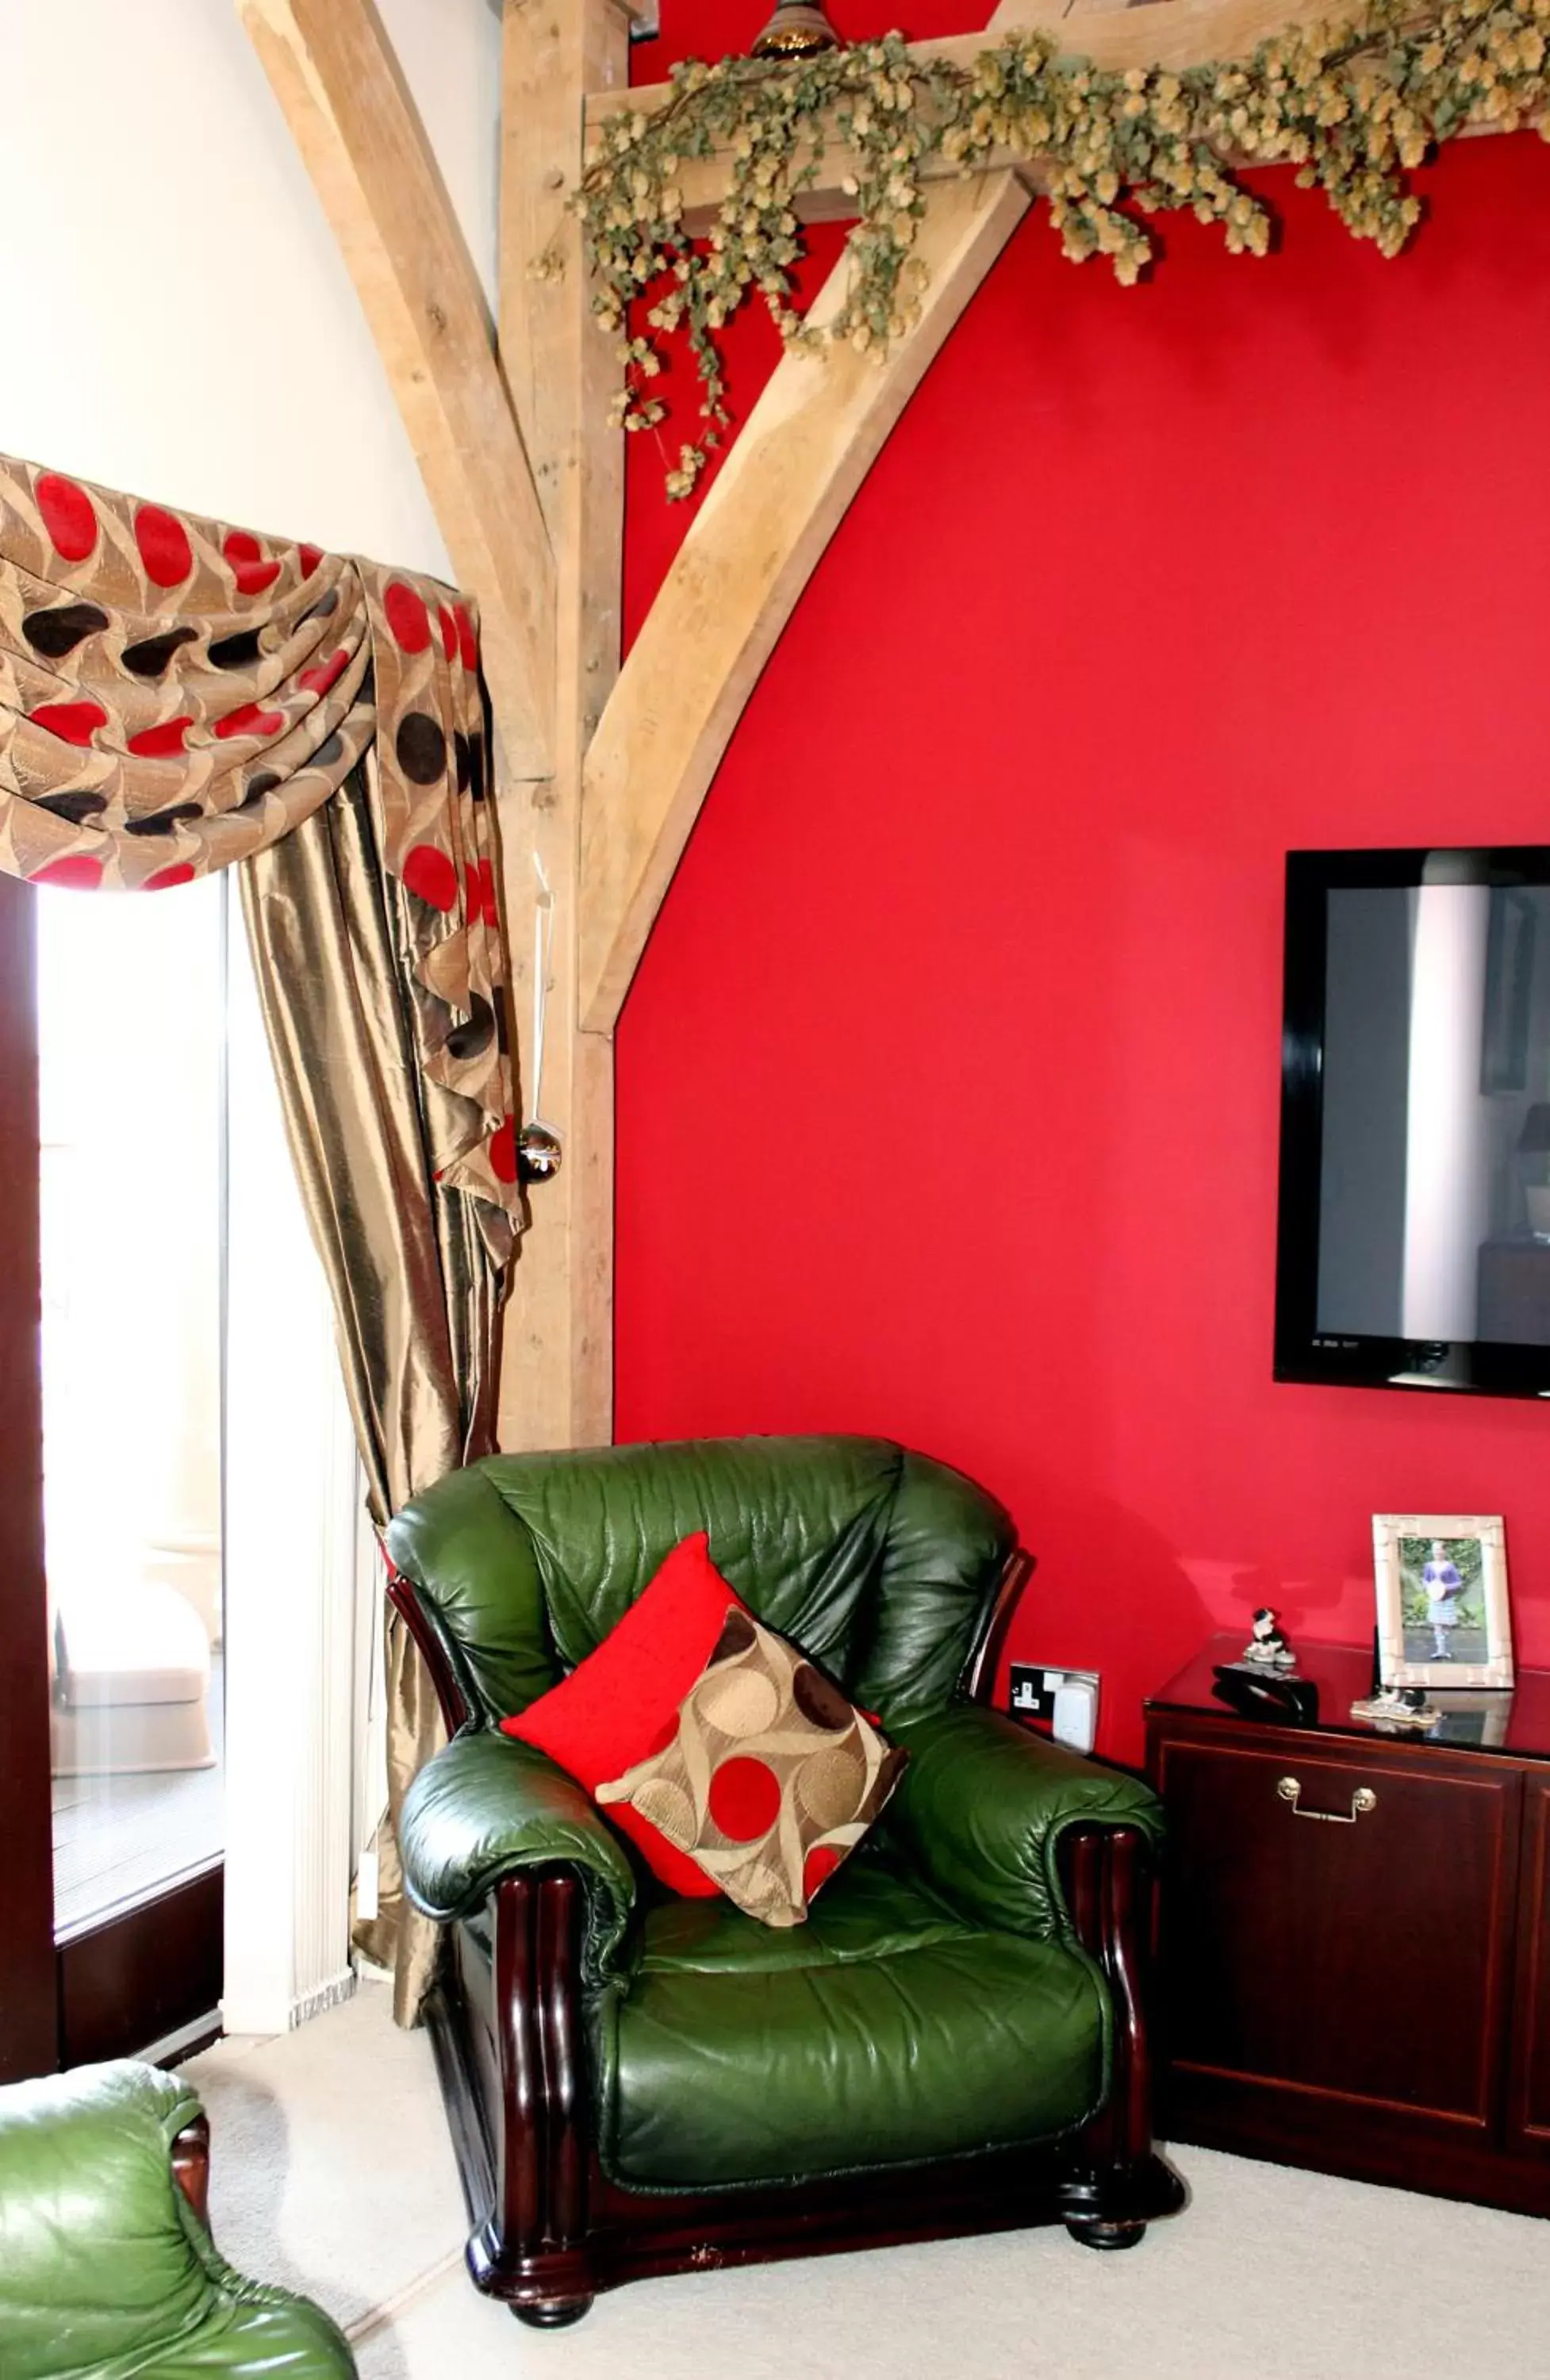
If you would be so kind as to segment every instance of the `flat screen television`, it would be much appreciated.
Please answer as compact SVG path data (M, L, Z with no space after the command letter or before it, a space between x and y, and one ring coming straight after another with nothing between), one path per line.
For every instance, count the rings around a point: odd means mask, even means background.
M1279 1379L1550 1397L1550 847L1293 852L1287 857L1284 1028L1275 1370Z

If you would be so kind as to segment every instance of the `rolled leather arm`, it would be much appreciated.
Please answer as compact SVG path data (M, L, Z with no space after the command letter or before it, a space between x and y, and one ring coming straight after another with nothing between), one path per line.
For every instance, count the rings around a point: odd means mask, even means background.
M185 2081L137 2062L117 2060L0 2089L0 2372L10 2380L113 2380L131 2372L167 2380L350 2380L357 2368L342 2335L321 2310L286 2292L245 2279L226 2265L174 2180L170 2157L174 2140L201 2112L200 2099Z
M911 1754L908 1767L882 1821L946 1898L980 1924L1021 1935L1070 1939L1073 1934L1057 1871L1060 1839L1071 1826L1081 1823L1132 1827L1156 1842L1163 1831L1160 1804L1146 1784L1028 1731L1008 1718L974 1705L958 1705L926 1718L890 1727L890 1738Z
M400 1848L406 1888L418 1909L443 1924L471 1914L503 1878L532 1867L563 1865L579 1873L587 1912L582 1961L588 1975L599 1980L615 1970L636 1896L635 1875L624 1847L580 1784L544 1754L494 1730L472 1728L458 1734L422 1768L408 1790L400 1816Z
M174 2137L200 2112L194 2091L170 2074L119 2062L0 2090L0 2371L31 2374L91 2368L125 2350L146 2352L197 2317L208 2285L179 2216L169 2156Z

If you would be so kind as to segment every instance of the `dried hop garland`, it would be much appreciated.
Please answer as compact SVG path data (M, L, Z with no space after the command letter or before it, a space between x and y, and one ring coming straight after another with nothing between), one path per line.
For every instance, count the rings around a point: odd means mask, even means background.
M1550 0L1453 0L1419 17L1412 0L1372 0L1342 21L1289 30L1261 44L1248 60L1179 70L1101 70L1035 30L1014 33L965 64L913 55L900 35L788 63L737 58L678 66L665 105L611 116L575 199L597 285L592 307L619 342L624 378L613 418L630 431L656 427L668 409L653 392L669 334L685 333L701 382L700 435L683 444L667 492L688 495L730 419L719 333L752 295L761 298L788 343L821 345L794 305L794 270L805 250L796 203L818 175L828 142L843 144L855 214L849 289L826 334L881 357L917 317L927 273L914 249L928 175L1035 160L1068 257L1108 256L1120 283L1132 284L1154 252L1143 218L1176 207L1221 225L1229 250L1265 254L1271 225L1264 202L1234 178L1234 165L1295 163L1300 185L1321 188L1347 229L1395 256L1422 212L1404 177L1437 144L1473 126L1550 131ZM715 158L730 166L730 182L703 237L689 230L684 186L696 162Z

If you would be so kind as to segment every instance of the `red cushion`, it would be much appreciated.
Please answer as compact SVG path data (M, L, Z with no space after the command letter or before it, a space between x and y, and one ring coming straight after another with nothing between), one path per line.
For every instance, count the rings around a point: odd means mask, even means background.
M548 1754L589 1791L674 1741L681 1705L707 1665L731 1606L743 1607L710 1559L708 1536L703 1531L684 1540L665 1559L650 1584L599 1645L563 1681L520 1713L500 1722L503 1731ZM610 1811L610 1818L636 1844L658 1879L686 1897L716 1898L718 1888L701 1867L626 1804Z

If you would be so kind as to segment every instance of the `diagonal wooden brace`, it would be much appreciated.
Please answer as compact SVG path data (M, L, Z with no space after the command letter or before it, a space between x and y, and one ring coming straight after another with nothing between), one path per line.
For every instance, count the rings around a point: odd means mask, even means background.
M737 720L810 574L918 382L1030 203L1027 190L1010 174L938 185L930 193L914 249L930 272L918 321L878 362L846 346L785 354L749 416L672 565L625 663L587 755L582 818L582 1023L592 1031L612 1030L654 919ZM820 328L841 306L851 269L847 257L837 265L808 316Z

